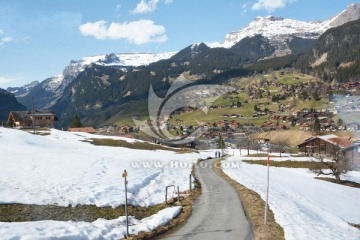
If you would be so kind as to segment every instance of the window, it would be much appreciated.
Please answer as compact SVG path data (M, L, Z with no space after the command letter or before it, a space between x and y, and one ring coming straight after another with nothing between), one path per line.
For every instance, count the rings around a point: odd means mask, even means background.
M325 144L321 144L320 147L320 152L325 152Z

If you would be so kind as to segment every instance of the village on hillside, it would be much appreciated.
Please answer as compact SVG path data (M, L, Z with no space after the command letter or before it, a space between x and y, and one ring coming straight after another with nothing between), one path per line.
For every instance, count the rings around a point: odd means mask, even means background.
M202 131L201 135L191 141L179 146L200 149L210 149L218 147L218 140L220 135L224 143L223 148L262 150L267 150L271 149L284 152L305 154L309 156L323 151L325 145L331 145L339 147L348 151L354 165L360 165L360 158L357 150L360 143L355 133L360 129L360 125L352 115L360 114L360 82L355 82L340 84L321 84L314 78L288 69L281 71L272 71L266 74L260 74L243 79L231 79L227 85L233 90L227 93L219 91L212 92L206 89L187 92L177 96L176 102L182 102L194 99L191 106L178 108L169 115L163 116L155 121L148 120L146 125L135 126L131 124L119 126L115 124L105 125L95 128L88 126L74 126L64 130L75 132L95 133L105 135L114 135L147 140L166 145L173 146L171 139L154 139L141 132L150 126L157 126L161 129L165 129L174 135L174 139L180 139L190 135L200 127ZM11 111L6 125L15 128L54 128L58 119L52 111ZM271 139L271 137L258 137L262 133L280 132L278 131L301 131L309 133L312 137L295 143ZM197 114L204 112L209 112L203 118ZM245 88L240 84L246 80L248 84ZM336 132L342 132L342 136L335 136ZM310 141L310 139L318 139L318 141ZM198 118L195 124L193 120ZM308 144L309 140L312 145Z

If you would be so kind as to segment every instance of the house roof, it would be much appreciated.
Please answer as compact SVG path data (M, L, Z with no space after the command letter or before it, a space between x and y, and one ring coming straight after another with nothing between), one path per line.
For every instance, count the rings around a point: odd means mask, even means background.
M18 122L21 121L26 121L31 120L29 116L29 113L26 111L11 111L10 114L11 115L13 116L14 121Z
M69 128L68 131L71 132L79 132L92 133L96 133L97 131L92 127L81 127L79 128Z
M342 148L348 148L353 146L354 142L347 138L337 137L336 138L332 138L328 139L329 141L334 142L334 143Z
M30 120L31 122L31 117L32 115L37 116L55 116L55 120L57 120L56 116L55 115L52 111L43 111L35 110L34 113L31 111L11 111L10 113L13 117L15 122L16 121L26 121Z
M316 137L321 139L325 141L329 140L330 139L338 138L338 136L336 135L331 134L327 135L317 136Z
M335 145L341 148L343 148L345 149L360 145L360 142L357 141L359 140L355 138L339 137L335 135L331 134L330 135L316 136L307 139L302 143L297 146L299 147L304 144L315 139L321 139L333 145Z

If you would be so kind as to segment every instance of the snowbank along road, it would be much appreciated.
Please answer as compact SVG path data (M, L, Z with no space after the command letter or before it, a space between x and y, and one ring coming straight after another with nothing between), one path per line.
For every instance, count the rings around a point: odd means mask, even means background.
M214 239L241 240L245 240L252 239L252 232L248 221L244 213L240 199L235 189L213 171L214 158L209 160L204 160L208 164L200 164L203 166L196 169L196 174L202 186L202 193L200 197L193 202L193 212L186 224L177 231L169 235L162 238L171 240L175 239L182 240L189 239L210 240Z

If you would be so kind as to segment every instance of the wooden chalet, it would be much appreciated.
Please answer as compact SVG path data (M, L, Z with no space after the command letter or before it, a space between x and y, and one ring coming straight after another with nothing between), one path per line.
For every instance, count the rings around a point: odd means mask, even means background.
M55 124L55 123L58 119L52 111L42 111L37 110L33 111L12 111L9 113L8 122L15 128L21 129L22 128L33 128L31 127L40 128L54 128Z
M358 139L346 137L339 137L335 135L326 135L322 136L315 136L310 138L306 140L302 143L297 146L299 154L310 156L320 156L331 157L332 153L333 153L334 149L340 149L344 151L346 155L349 159L353 168L360 168L360 142Z

